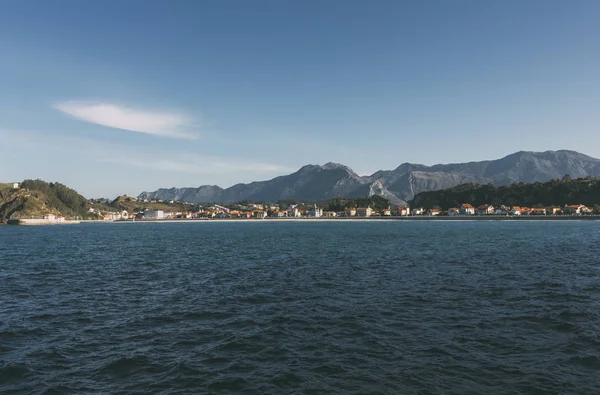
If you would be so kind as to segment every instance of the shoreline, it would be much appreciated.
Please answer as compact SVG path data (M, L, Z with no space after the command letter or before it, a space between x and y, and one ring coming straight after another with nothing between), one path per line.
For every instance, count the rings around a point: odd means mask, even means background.
M6 224L0 224L0 225L23 226L34 226L67 225L93 223L116 224L153 223L245 223L302 222L377 222L406 221L408 222L431 221L512 221L516 222L525 221L600 221L600 215L574 216L491 216L410 216L362 217L298 217L266 218L262 219L256 218L216 218L194 219L150 219L105 221L103 220L69 220L60 222L42 221L32 223L18 219L8 220Z
M80 224L81 221L77 220L71 220L57 221L37 219L8 219L5 225L18 226L39 226L62 225L67 225Z
M266 218L262 219L254 218L221 218L199 219L153 219L105 221L81 221L84 222L127 223L201 223L218 222L222 223L233 222L244 222L248 223L255 222L316 222L321 221L325 222L334 221L381 221L385 222L394 221L569 221L596 220L600 221L600 216L493 216L458 216L454 217L442 216L407 216L403 217L395 216L389 216L385 217L323 217L289 218L285 217L279 218Z

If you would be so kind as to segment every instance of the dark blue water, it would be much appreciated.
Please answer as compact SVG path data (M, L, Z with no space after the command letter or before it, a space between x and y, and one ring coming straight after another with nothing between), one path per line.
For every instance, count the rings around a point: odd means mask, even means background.
M0 227L0 393L124 393L363 394L600 394L600 222L451 222L373 222L122 224L34 227Z

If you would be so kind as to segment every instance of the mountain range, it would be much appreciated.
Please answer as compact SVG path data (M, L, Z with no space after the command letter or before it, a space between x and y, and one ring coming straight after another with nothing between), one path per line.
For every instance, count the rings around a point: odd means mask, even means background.
M439 190L467 183L506 185L516 182L542 182L568 175L574 178L587 177L600 177L600 160L574 151L560 150L556 151L535 152L521 151L496 160L428 166L418 164L404 163L393 170L381 170L367 176L360 176L347 166L331 162L324 165L306 165L293 173L268 180L235 185L225 189L215 185L207 185L196 187L161 189L153 192L142 192L138 197L146 199L171 200L180 200L193 203L231 203L245 200L273 202L286 199L319 201L339 197L351 198L378 195L388 199L394 204L404 204L420 192Z

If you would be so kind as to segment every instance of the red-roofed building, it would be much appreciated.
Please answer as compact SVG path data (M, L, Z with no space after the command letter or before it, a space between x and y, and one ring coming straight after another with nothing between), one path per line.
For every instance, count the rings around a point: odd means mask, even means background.
M480 205L477 209L477 214L480 215L490 215L494 213L494 207L490 205L484 204L485 205Z
M410 215L410 208L406 206L397 206L396 209L396 215L401 216L406 216Z
M462 204L460 208L460 214L463 215L473 215L475 214L475 210L473 206L471 204L465 203L466 204Z
M591 210L585 206L580 204L576 204L578 205L568 205L563 208L563 213L566 215L579 215L589 213L591 212Z

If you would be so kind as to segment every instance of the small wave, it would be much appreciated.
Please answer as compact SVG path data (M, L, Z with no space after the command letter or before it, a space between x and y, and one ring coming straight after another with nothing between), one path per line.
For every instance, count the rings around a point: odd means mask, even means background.
M26 364L18 363L10 363L1 367L0 368L0 384L5 385L21 381L25 379L32 371Z
M586 355L582 356L577 356L570 359L569 362L579 366L579 367L596 371L600 370L600 356L596 355Z
M120 377L124 377L132 374L149 366L150 366L151 362L149 359L143 356L135 356L133 357L122 357L110 362L101 368L100 372L106 374L113 376Z

